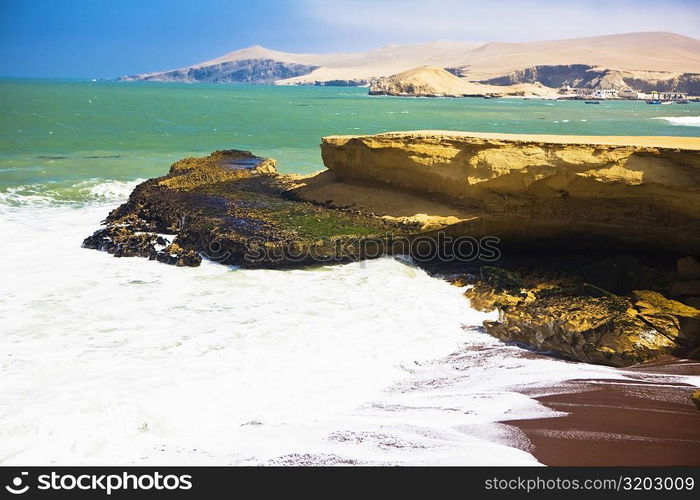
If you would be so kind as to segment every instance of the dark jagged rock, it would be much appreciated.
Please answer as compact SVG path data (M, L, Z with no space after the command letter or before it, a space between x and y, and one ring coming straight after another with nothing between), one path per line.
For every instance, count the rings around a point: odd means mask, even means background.
M185 250L176 243L172 243L165 248L154 255L152 254L150 258L158 261L164 263L181 267L195 267L201 265L202 258L198 253L193 250Z
M97 231L83 241L82 247L105 251L117 257L131 257L135 256L153 258L157 252L156 246L162 247L168 244L167 240L161 236L152 232L154 226L132 215L128 215L115 220L106 227Z
M287 177L277 174L274 160L258 157L246 151L229 150L216 152L205 158L189 158L176 162L166 176L146 181L135 188L128 201L108 215L105 226L84 241L83 247L107 251L117 256L139 256L178 266L198 266L202 257L229 265L270 268L306 264L344 261L381 255L392 250L387 244L386 235L394 236L416 232L413 227L376 217L293 199L288 190ZM156 233L174 235L173 242L166 242ZM156 245L164 246L169 243L169 247L157 250Z

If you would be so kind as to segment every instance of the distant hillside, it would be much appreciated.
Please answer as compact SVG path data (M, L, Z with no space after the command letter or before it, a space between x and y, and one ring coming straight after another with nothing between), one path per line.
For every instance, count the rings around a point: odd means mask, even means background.
M260 46L255 46L232 52L216 59L180 69L122 77L123 81L142 81L224 83L272 83L276 81L292 78L296 76L308 74L319 67L311 62L315 58L309 54L291 54L270 50Z
M367 82L423 66L447 67L453 73L469 81L495 85L506 85L522 83L539 83L551 87L567 84L600 88L632 85L640 90L650 87L662 89L669 87L700 93L700 40L671 33L649 32L549 41L513 43L443 42L404 46L390 46L366 52L330 54L300 54L280 52L257 46L235 51L215 59L180 69L123 77L124 80L174 81L185 82L311 84L347 85Z

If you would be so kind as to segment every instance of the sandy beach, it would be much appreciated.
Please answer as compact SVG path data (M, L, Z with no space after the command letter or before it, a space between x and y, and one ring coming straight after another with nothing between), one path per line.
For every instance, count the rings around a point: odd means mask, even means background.
M555 410L568 413L564 416L540 419L510 421L506 423L522 431L532 445L528 450L543 464L553 466L700 466L700 413L689 398L695 387L680 383L669 383L662 375L700 375L700 362L685 360L670 360L664 363L624 369L628 373L659 374L659 382L607 380L572 380L556 389L557 393L535 397L538 401ZM539 389L528 389L525 394L536 395Z

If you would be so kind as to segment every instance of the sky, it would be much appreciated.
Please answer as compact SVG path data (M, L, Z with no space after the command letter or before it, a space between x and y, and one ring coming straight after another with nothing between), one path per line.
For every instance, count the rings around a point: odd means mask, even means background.
M288 52L331 52L365 50L392 44L422 43L436 40L513 41L545 40L641 31L670 31L700 39L700 0L363 0L0 0L0 76L82 78L112 78L123 75L174 69L217 57L234 50L257 44Z

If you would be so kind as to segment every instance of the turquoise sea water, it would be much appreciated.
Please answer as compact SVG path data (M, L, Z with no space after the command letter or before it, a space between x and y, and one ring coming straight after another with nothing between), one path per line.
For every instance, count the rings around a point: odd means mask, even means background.
M318 146L321 136L335 134L362 134L398 130L437 129L492 132L605 135L661 135L700 136L697 120L690 119L691 126L676 125L660 117L700 117L700 104L653 106L640 102L613 102L587 106L583 102L509 99L417 99L368 96L365 88L204 85L35 80L1 80L0 85L0 190L22 187L32 193L46 189L59 198L71 199L83 193L74 186L84 180L128 180L162 175L171 163L184 156L206 154L214 149L241 148L278 159L280 171L308 173L322 168Z

